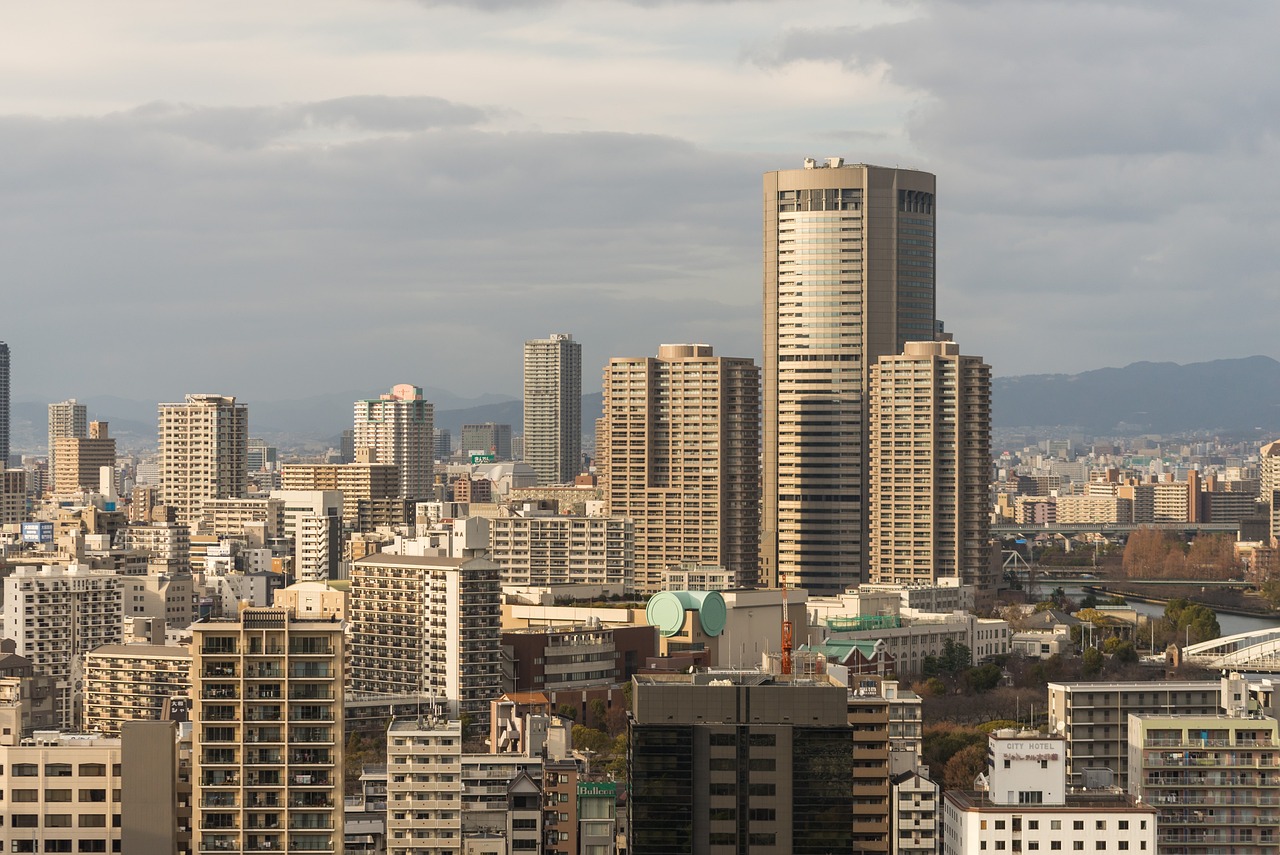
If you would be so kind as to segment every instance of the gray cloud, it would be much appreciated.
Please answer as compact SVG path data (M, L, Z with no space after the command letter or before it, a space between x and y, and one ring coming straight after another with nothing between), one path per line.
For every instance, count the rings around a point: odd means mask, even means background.
M836 61L848 68L879 72L915 95L904 115L905 128L923 166L940 175L939 311L974 352L984 352L1005 375L1040 369L1069 371L1142 359L1190 360L1276 351L1265 330L1277 302L1275 239L1280 219L1268 202L1280 189L1274 168L1280 77L1269 35L1280 25L1280 8L1266 4L1153 2L946 2L922 3L918 17L894 25L796 28L751 56L756 63L781 66L800 61Z
M522 340L564 330L584 341L588 389L608 356L652 352L662 340L708 339L723 352L754 356L759 348L758 158L710 153L669 137L620 134L493 133L466 125L480 113L449 106L443 121L403 118L404 110L376 111L382 99L348 99L336 106L248 110L148 107L95 119L52 121L11 117L0 122L0 186L15 203L0 210L0 243L12 281L23 283L5 305L12 317L49 318L54 314L66 347L46 348L39 324L14 337L15 362L40 354L14 381L30 391L38 374L47 397L107 390L145 398L211 388L259 398L408 381L472 392L518 390ZM417 122L426 129L332 144L277 144L307 117L402 127Z

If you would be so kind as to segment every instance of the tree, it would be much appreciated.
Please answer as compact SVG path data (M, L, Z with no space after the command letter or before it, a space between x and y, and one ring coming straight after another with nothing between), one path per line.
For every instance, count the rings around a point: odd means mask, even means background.
M577 750L587 750L599 755L611 752L614 740L602 731L582 725L574 725L572 729L573 746Z
M1002 668L994 664L988 664L964 670L961 675L961 682L967 692L982 693L992 690L999 685L1003 676Z
M1113 662L1118 665L1130 665L1136 663L1139 658L1135 645L1132 641L1120 641L1113 637L1107 642L1117 642L1109 652L1112 654Z
M559 716L576 721L578 717L578 708L572 704L563 703L558 706L557 713Z
M592 715L592 720L595 727L601 729L607 727L606 721L608 712L607 706L603 699L597 698L590 701L588 705Z
M1091 592L1082 598L1079 605L1081 610L1085 610L1096 609L1099 603L1095 594Z
M1101 652L1095 647L1088 647L1082 655L1082 673L1087 677L1095 677L1100 674L1104 663L1104 658Z
M1193 644L1218 638L1221 634L1220 625L1214 612L1207 607L1184 599L1174 599L1166 605L1164 621L1167 629L1173 634L1175 642L1189 643Z
M1178 562L1182 557L1180 544L1172 534L1148 527L1142 527L1131 532L1128 538L1123 556L1122 563L1125 573L1129 578L1139 579L1168 577L1170 553L1176 552Z
M965 747L955 754L945 765L942 777L943 788L949 790L973 790L975 778L986 769L987 757L987 747L982 741Z

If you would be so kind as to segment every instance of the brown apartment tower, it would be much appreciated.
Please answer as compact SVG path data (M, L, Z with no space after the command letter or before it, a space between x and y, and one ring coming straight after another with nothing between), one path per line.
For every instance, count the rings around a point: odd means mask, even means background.
M685 562L718 565L734 573L738 585L751 585L757 581L759 509L759 369L752 359L716 356L706 344L662 344L657 357L611 358L604 372L601 456L598 464L604 477L610 514L635 520L635 585L645 595L662 591L662 570Z
M806 160L804 168L764 174L764 325L761 567L763 583L804 587L814 594L833 594L861 581L865 569L867 529L867 392L870 368L879 357L901 353L906 341L932 339L935 334L935 176L921 171L844 163L839 157L822 161Z

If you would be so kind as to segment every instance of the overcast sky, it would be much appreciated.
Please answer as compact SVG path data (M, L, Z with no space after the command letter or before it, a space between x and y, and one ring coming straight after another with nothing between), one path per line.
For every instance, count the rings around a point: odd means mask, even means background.
M923 168L939 175L938 311L965 351L986 356L998 375L1078 371L1142 360L1193 361L1279 352L1277 118L1280 114L1279 4L1255 2L980 2L791 2L290 0L193 4L151 0L9 4L0 31L0 337L13 347L15 401L113 394L151 401L204 390L260 400L411 382L466 394L519 392L521 342L565 330L584 343L584 386L592 390L608 356L650 354L664 341L708 341L723 355L760 355L760 173L817 156Z

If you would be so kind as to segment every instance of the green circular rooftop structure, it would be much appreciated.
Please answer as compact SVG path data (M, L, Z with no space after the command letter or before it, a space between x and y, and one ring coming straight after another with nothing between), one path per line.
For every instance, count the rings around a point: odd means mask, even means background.
M697 611L702 631L709 636L716 637L722 633L725 627L727 616L726 604L721 594L715 591L664 591L653 596L646 606L646 619L649 624L657 627L663 637L670 637L682 632L687 611Z

